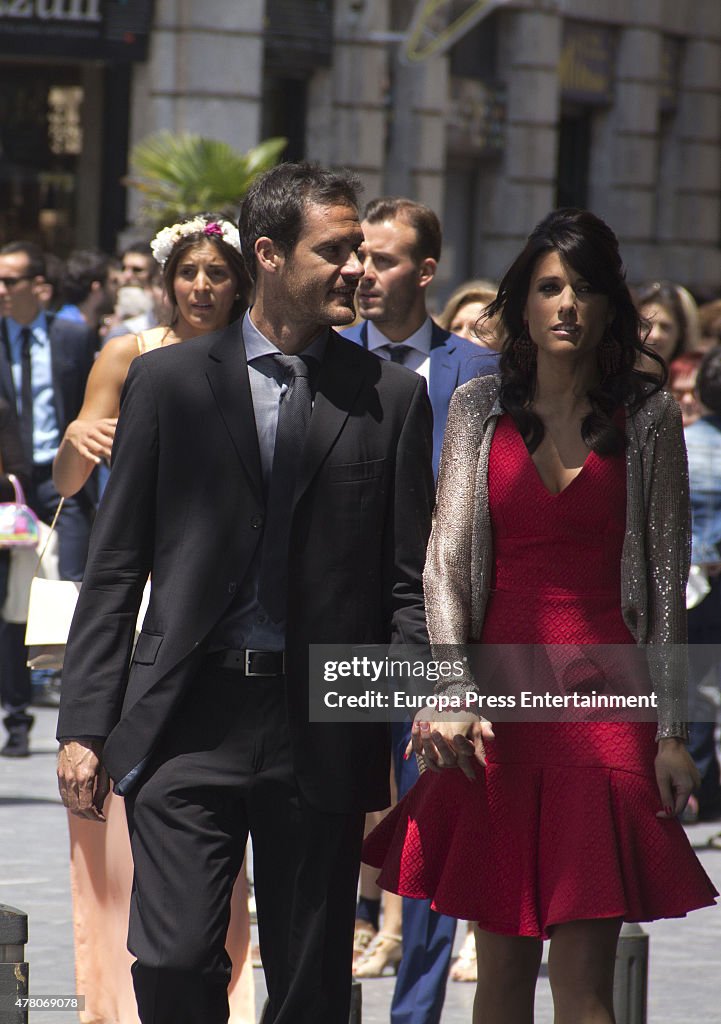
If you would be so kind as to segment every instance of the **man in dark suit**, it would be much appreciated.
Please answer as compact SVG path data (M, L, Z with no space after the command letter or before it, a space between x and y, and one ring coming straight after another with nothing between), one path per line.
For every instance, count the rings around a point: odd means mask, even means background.
M100 817L107 771L126 798L135 868L129 939L142 1024L218 1024L227 1020L229 964L224 947L230 892L252 834L261 952L270 996L264 1024L348 1024L355 894L365 811L387 806L390 745L387 725L310 722L308 644L423 643L426 639L421 577L432 507L431 412L423 380L390 363L386 365L332 331L352 320L354 292L363 272L356 252L362 241L354 179L305 164L283 164L257 179L242 207L240 233L245 259L256 284L255 304L240 324L136 360L129 373L115 440L111 477L94 528L88 565L67 650L58 730L60 791L69 808L87 817ZM131 658L134 621L145 580L152 569L152 593L142 632Z
M433 463L437 474L449 403L455 388L478 375L496 372L499 356L437 326L427 313L426 299L428 286L432 283L441 255L442 233L437 215L426 205L404 198L388 197L372 200L365 209L362 225L364 240L360 253L365 272L358 291L358 308L364 320L344 334L383 359L399 362L426 378L434 414ZM433 912L429 901L403 899L402 952L391 1009L391 1024L439 1024L457 921ZM402 757L410 737L410 722L394 725L393 753L399 797L404 795L419 777L416 759ZM365 954L371 964L380 964L378 958L388 937L382 932ZM362 890L358 913L374 918L375 908ZM357 969L362 975L362 960Z
M0 396L17 409L24 457L32 472L28 502L43 520L50 522L60 498L52 483L52 462L67 424L78 415L95 350L95 335L93 329L45 314L41 301L45 280L45 260L42 252L34 243L18 241L0 248ZM24 629L21 625L0 623L0 669L4 707L12 705L9 742L2 752L5 756L24 756L29 753L28 734L32 720L26 711L31 699L30 675L25 665ZM91 503L84 495L66 502L58 524L60 574L64 579L82 579L90 529Z

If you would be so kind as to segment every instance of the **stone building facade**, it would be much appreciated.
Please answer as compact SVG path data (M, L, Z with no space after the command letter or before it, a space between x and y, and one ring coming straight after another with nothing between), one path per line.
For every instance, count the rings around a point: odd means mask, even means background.
M721 292L721 4L716 0L494 0L485 16L449 49L413 63L403 60L403 43L417 0L125 0L121 11L145 18L146 46L123 60L121 40L102 53L92 44L73 46L63 70L82 92L78 118L84 142L62 167L66 187L75 173L74 194L66 199L66 224L75 242L105 244L132 229L138 204L121 186L131 144L158 130L194 132L225 140L244 150L271 133L289 136L288 155L356 169L364 181L367 198L382 193L404 193L425 201L444 216L445 250L437 296L469 276L498 277L537 220L557 204L584 204L607 219L620 235L631 281L668 276L705 295ZM71 11L95 12L105 26L120 0L29 0L0 5L0 78L7 83L29 71L37 78L49 46L40 34L55 32L60 14L67 33ZM0 147L0 184L20 210L23 157L6 161L7 147ZM38 23L37 45L17 52L18 24L1 12L23 6ZM452 20L470 6L469 0L449 0L443 11ZM47 65L49 82L63 64L56 49ZM45 197L41 220L52 225L52 202Z

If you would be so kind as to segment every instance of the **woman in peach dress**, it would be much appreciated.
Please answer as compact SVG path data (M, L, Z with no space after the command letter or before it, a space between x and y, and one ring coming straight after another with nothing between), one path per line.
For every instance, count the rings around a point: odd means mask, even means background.
M182 342L224 327L244 313L247 303L248 281L240 252L237 230L221 217L205 214L161 231L153 244L154 255L163 268L164 286L172 311L169 325L148 330L139 335L126 335L110 340L99 355L89 377L84 403L78 418L69 425L54 462L53 479L60 494L67 497L81 489L96 466L109 459L119 410L121 392L132 360L152 349ZM104 825L68 813L77 991L85 996L85 1009L79 1016L83 1024L139 1024L130 969L133 959L126 946L133 868L123 799L110 793L104 804ZM229 988L230 1024L256 1024L246 874L242 869L233 892L227 947L234 967Z

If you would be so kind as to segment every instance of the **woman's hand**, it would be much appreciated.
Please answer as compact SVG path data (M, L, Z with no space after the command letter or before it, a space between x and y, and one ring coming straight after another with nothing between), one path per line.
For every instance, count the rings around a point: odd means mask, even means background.
M486 765L484 740L494 739L492 723L469 711L439 712L435 709L423 708L418 711L413 722L411 740L406 751L407 757L412 749L418 755L422 755L429 769L439 772L445 768L458 766L471 781L475 781L475 772L471 762L474 757L482 766Z
M677 738L666 738L659 741L657 754L655 760L655 773L663 810L656 813L658 818L669 818L677 816L682 813L693 790L699 787L701 781L699 773L683 741Z
M85 420L77 419L71 422L66 430L65 439L84 458L98 464L104 459L108 460L110 456L117 422L117 418L105 418L94 420Z

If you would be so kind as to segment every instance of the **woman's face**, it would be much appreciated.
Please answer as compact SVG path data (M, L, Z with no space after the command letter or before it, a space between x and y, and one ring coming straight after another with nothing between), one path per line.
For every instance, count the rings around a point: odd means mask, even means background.
M486 306L483 302L474 300L461 304L455 314L450 325L451 331L482 347L500 351L501 345L496 335L495 327L498 319L488 320L481 320Z
M176 302L181 318L200 333L208 333L227 326L238 289L238 283L235 274L217 246L212 241L203 241L189 248L182 256L176 268L173 283Z
M597 291L575 270L561 259L557 252L553 251L539 257L532 274L524 314L530 336L540 352L559 357L579 356L596 349L613 317L613 310L607 297Z
M668 363L674 355L681 333L680 326L669 307L654 302L645 304L640 309L641 316L650 322L651 328L645 343Z
M670 390L681 408L683 427L689 426L701 417L703 409L696 395L695 388L698 369L694 368L674 374L670 382Z

